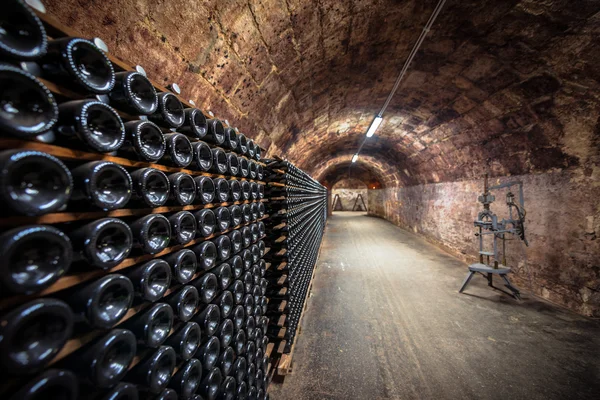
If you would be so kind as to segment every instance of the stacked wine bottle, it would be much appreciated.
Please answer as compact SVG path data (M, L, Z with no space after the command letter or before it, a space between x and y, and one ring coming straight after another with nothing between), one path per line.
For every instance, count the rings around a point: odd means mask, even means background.
M8 0L0 17L0 156L2 215L0 219L0 245L3 262L0 266L0 398L17 400L30 399L266 399L267 348L267 287L265 253L266 222L264 171L258 144L165 89L151 82L140 67L135 71L97 47L97 41L65 36L56 22L31 10L22 0Z
M274 342L284 343L281 352L289 353L292 348L317 259L326 220L327 196L326 188L288 161L268 161L267 169L269 185L266 193L270 200L268 204L269 219L267 223L267 245L271 250L266 259L270 266L266 275L268 281L267 294L270 300L267 312L270 322L267 335Z

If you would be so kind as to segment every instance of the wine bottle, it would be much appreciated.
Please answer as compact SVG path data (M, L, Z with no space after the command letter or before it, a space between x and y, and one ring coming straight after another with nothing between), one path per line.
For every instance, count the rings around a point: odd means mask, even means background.
M170 215L168 219L171 225L172 236L175 242L181 244L186 244L195 238L197 229L196 220L193 214L188 211L181 211Z
M179 128L185 123L185 114L183 105L174 93L164 92L158 94L158 108L156 112L148 116L149 119L158 125L167 128Z
M166 340L173 325L173 320L174 316L172 308L168 304L162 303L156 303L146 310L136 314L122 324L123 328L131 330L135 335L140 343L149 348L157 348Z
M261 238L265 236L266 232L266 228L264 222L260 221L258 223L258 228L259 238Z
M196 255L198 262L199 267L204 270L208 270L212 268L215 264L218 256L216 247L214 243L210 241L206 241L196 245L192 249Z
M254 365L255 361L256 347L255 343L251 340L253 340L253 336L250 332L254 332L254 328L248 328L247 326L246 330L248 339L246 343L246 348L244 353L245 353L247 361L250 365ZM248 318L248 319L252 318L252 322L253 321L253 317L249 317Z
M239 161L237 156L233 153L227 153L227 169L231 176L237 176L239 172Z
M131 331L124 329L113 329L109 333L87 346L76 352L71 354L66 361L71 368L80 378L84 383L88 382L99 388L108 388L117 384L125 375L136 354L136 338Z
M240 280L235 280L232 285L228 288L229 292L230 290L234 296L234 300L235 304L240 304L243 302L244 292L244 283Z
M242 181L241 183L242 191L242 199L245 201L250 200L251 194L251 189L250 182L246 181ZM247 203L246 206L248 206Z
M160 393L167 385L170 379L176 364L176 355L174 349L169 346L160 346L157 350L140 361L128 374L127 380L147 387L150 392L155 393Z
M230 181L229 179L230 194L230 198L235 202L240 201L242 195L241 191L242 191L241 183L237 180L231 179Z
M208 304L200 313L196 314L194 318L194 322L197 322L200 326L202 331L205 338L213 336L216 332L220 323L220 312L219 307L213 304Z
M131 177L133 185L132 196L131 198L133 201L152 208L159 207L165 204L169 197L169 181L167 177L163 172L153 168L142 168L131 173Z
M196 197L196 184L193 178L188 174L181 172L170 174L168 177L170 184L170 198L174 203L185 206L193 203Z
M134 298L134 288L130 279L123 275L117 274L109 274L91 283L85 284L72 290L66 299L74 314L85 320L91 327L102 329L107 329L111 328L119 322L125 315L131 306Z
M225 231L230 227L231 217L229 210L225 207L220 207L215 210L215 214L217 225L216 223L217 228L220 232L224 232Z
M187 322L185 325L168 337L166 344L174 349L178 357L183 360L189 360L196 354L201 342L201 327L195 322Z
M252 182L251 185L251 197L253 200L257 200L259 197L259 186L256 182Z
M86 224L75 230L69 234L71 240L74 248L80 256L93 266L103 269L109 269L121 263L129 254L132 248L133 240L133 236L130 227L118 218L103 218Z
M237 325L234 318L234 326L237 330L234 336L233 341L233 347L238 357L244 354L246 350L246 341L247 343L246 335L243 329L241 328L237 328Z
M246 383L247 382L241 381L243 382L238 382L236 394L236 399L247 399L248 397L248 387Z
M235 152L238 148L238 143L237 134L234 128L225 128L225 138L223 145L227 148Z
M248 248L252 243L252 235L250 227L246 226L241 229L241 230L243 245L244 248Z
M63 347L71 335L73 326L73 313L66 303L55 299L44 298L37 299L17 307L0 317L0 369L6 373L15 374L30 374L42 368L52 360Z
M216 119L209 119L207 122L208 126L208 130L205 139L210 142L219 146L223 145L225 141L225 132L224 127L220 120Z
M215 186L214 182L211 178L204 176L199 176L194 178L196 186L197 192L197 196L200 200L202 204L209 204L214 200L215 196Z
M81 38L68 37L48 41L48 52L40 61L43 78L71 87L75 84L77 89L97 94L107 94L112 90L115 84L115 75L113 67L107 56L96 46L91 41Z
M201 345L196 355L197 358L201 361L203 369L206 371L209 371L214 368L218 366L219 356L221 351L219 338L212 336L207 338Z
M249 293L244 296L242 304L243 305L245 310L245 314L248 316L252 316L254 311L254 300L253 296Z
M200 386L199 391L202 396L204 400L216 400L219 394L222 380L222 376L219 368L214 368L208 372L203 379Z
M250 251L252 256L252 261L253 263L257 263L260 258L260 251L257 245L255 244L254 244L250 247Z
M255 149L256 147L255 142L251 139L250 138L247 142L247 144L248 154L250 158L254 158L255 154Z
M213 303L219 306L222 319L223 318L228 318L232 311L234 304L233 294L229 291L225 290L213 300Z
M154 87L150 81L141 73L133 71L124 71L115 74L115 85L109 94L110 104L121 110L134 115L147 115L152 114L158 109L158 98Z
M207 237L213 234L216 228L216 218L213 211L209 209L203 209L194 213L194 217L196 218L197 226L197 232L198 236L203 237Z
M195 108L186 108L184 111L185 119L184 123L179 129L179 131L187 135L198 139L202 139L206 136L208 128L207 120L203 113L199 109Z
M264 356L263 352L261 348L257 348L255 356L255 363L257 367L257 376L259 371L260 372L261 372L263 367L263 356Z
M125 127L120 117L115 110L106 104L95 100L75 100L59 104L59 118L55 130L59 135L57 141L68 142L72 145L74 144L79 147L101 153L110 153L118 150L123 144L125 140ZM75 137L79 143L72 143Z
M248 383L248 400L258 400L258 391L256 387Z
M187 137L180 133L172 133L164 135L167 147L167 150L163 159L163 160L171 165L182 168L188 167L192 162L194 158L194 152L191 143Z
M224 348L228 347L231 343L233 338L234 332L234 325L232 319L224 319L219 326L215 335L219 337L221 347Z
M262 371L258 365L257 366L257 370L255 380L255 385L257 386L258 390L258 394L259 398L264 398L264 375Z
M244 352L247 360L248 366L249 364L247 375L249 384L254 384L254 379L256 375L256 366L254 362L255 360L255 353L256 349L255 347L255 343L250 340L246 341L246 348Z
M216 178L218 179L214 179L215 191L216 198L218 202L223 203L228 201L230 188L227 180L226 180L222 178Z
M245 357L241 356L238 355L238 356L235 361L233 367L233 375L235 378L239 386L244 381L247 371L247 362ZM235 352L235 347L234 350Z
M169 382L168 386L174 389L182 399L187 399L195 393L200 386L202 374L202 366L199 360L195 359L190 359L176 372Z
M244 292L247 293L251 293L253 286L254 286L252 273L250 271L246 270L242 277L242 281L244 284Z
M238 134L238 143L239 153L243 155L246 155L248 152L248 141L247 137L243 134L239 133L241 134Z
M196 166L202 171L208 171L211 169L213 162L213 158L212 149L205 142L201 141L197 141L192 143L193 151L193 156Z
M240 176L244 177L244 178L248 177L249 173L249 164L248 160L244 157L239 156L241 157L238 157L239 171Z
M255 154L254 159L258 161L260 161L262 157L262 151L260 146L258 145L256 145L255 150ZM262 177L259 177L259 179L262 179Z
M0 252L4 260L0 265L0 287L8 293L17 294L30 294L43 290L54 283L69 270L73 257L73 251L70 239L62 232L54 227L41 225L28 225L17 228L11 229L0 235Z
M242 276L243 272L243 261L241 256L237 255L231 259L231 265L233 276L234 279L238 279Z
M171 253L164 257L165 261L167 261L172 268L172 277L178 284L185 284L189 282L196 273L198 265L196 254L190 249L184 249Z
M149 396L151 397L147 397L148 399L157 400L176 400L180 399L176 391L172 389L168 388L167 388L163 390L155 397L151 395ZM198 400L191 396L190 400ZM106 399L109 400L114 400L112 399Z
M159 259L154 259L135 267L127 271L127 275L131 280L135 289L136 294L146 301L154 302L162 298L170 286L171 280L171 267L165 260Z
M71 198L72 202L78 202L87 206L92 205L105 211L113 210L124 207L131 198L132 190L132 179L128 172L121 166L112 162L102 161L94 161L79 166L72 170L74 189Z
M257 165L253 160L249 161L249 177L252 179L256 179L257 177Z
M246 249L247 250L242 251L241 255L244 265L244 270L247 271L250 269L253 263L253 259L252 254L250 250Z
M259 180L263 180L264 176L264 169L262 165L258 164L257 163L256 171L257 179ZM264 186L265 185L261 185L263 188L262 193L264 197Z
M134 384L121 382L115 386L101 393L99 397L96 398L96 400L139 400L139 393L137 388ZM56 397L61 399L63 397Z
M79 393L79 384L75 375L71 371L63 369L48 369L37 376L20 389L9 398L11 400L31 400L50 399L73 400L77 400Z
M37 136L53 128L57 122L59 114L56 100L50 91L32 75L12 65L0 63L0 86L2 87L3 99L2 113L0 115L0 130L15 136L24 138ZM3 40L0 37L0 54L2 47Z
M225 290L231 284L232 280L232 273L231 266L227 263L223 263L215 268L214 272L217 277L219 284L220 290Z
M186 285L166 297L164 301L171 306L175 313L175 315L180 321L186 322L190 320L196 313L197 308L200 301L200 296L198 290L193 285ZM176 347L172 345L172 347Z
M258 225L255 223L249 226L251 234L252 239L252 243L254 243L258 241L259 236ZM252 253L252 245L250 249Z
M225 153L222 149L218 148L213 148L212 151L213 157L213 161L211 171L217 174L223 175L227 174L227 157Z
M221 395L223 399L234 399L236 394L237 389L237 385L235 380L236 379L230 376L222 375L225 376L221 385ZM220 367L222 374L224 369L225 371L226 368ZM224 355L223 353L221 359ZM233 363L233 359L231 362Z
M129 121L124 124L126 134L124 142L119 151L131 155L140 160L151 162L156 162L164 156L166 149L166 142L163 134L159 127L150 121L146 120Z
M149 254L156 254L165 249L169 245L171 234L171 227L168 219L161 214L150 214L133 221L130 225L134 240L134 248L138 248L142 250L142 252Z
M46 54L48 42L45 29L37 15L26 5L25 1L19 0L14 0L5 5L1 23L2 27L2 35L0 38L0 55L14 60L34 60Z
M232 227L236 227L240 225L242 223L243 219L242 210L240 206L238 205L233 205L229 207L229 209L231 217L231 225Z
M228 234L231 244L231 252L232 254L236 254L242 250L242 235L240 231L239 230L235 230ZM235 223L235 220L232 222Z
M214 298L219 290L217 277L212 273L207 273L191 282L198 290L200 295L200 299L201 303L206 304L211 303Z
M231 242L230 238L226 235L222 235L213 240L216 247L217 247L217 251L218 257L220 261L225 261L230 257L232 248Z

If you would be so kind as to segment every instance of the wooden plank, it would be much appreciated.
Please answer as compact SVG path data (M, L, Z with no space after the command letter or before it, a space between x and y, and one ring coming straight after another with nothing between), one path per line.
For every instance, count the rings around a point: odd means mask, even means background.
M282 313L284 312L287 305L287 300L282 300L279 305L278 309L276 310L280 313Z
M163 256L168 254L220 236L242 227L247 226L254 222L242 224L219 233L203 238L196 239L185 245L178 245L170 247L157 254L145 254L140 256L128 258L118 265L110 269L106 270L96 269L75 274L64 276L52 285L41 291L31 295L19 295L5 298L0 301L0 311L35 298L48 295L77 285L86 281L119 271L140 263L146 261ZM258 221L268 218L268 214L257 220Z
M280 276L277 282L277 285L281 286L284 285L288 277L289 276L285 275L286 274Z
M287 315L286 314L282 314L276 324L279 327L283 327L285 324L287 317Z
M272 342L268 343L265 354L266 355L269 357L271 357L272 352L274 348L274 344L275 343Z
M281 340L278 346L277 353L282 355L284 354L284 350L287 343L286 340Z
M286 187L286 185L281 183L275 182L269 182L268 184L269 186L280 187Z

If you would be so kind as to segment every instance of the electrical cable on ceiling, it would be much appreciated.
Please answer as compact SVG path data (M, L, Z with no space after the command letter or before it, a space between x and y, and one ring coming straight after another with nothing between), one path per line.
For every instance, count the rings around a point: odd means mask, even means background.
M389 105L403 78L420 47L444 5L447 0L439 0L435 8L417 40L396 80L392 89L379 113L375 116L381 118ZM368 138L366 135L361 145L356 153L350 166L357 160L359 154L366 142Z

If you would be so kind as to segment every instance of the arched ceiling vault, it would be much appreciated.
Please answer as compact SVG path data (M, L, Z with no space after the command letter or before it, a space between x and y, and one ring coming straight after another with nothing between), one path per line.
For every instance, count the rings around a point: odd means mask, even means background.
M253 137L272 154L282 155L315 175L323 174L322 165L334 168L334 162L343 163L357 149L372 118L382 104L437 0L263 0L259 1L179 0L44 0L50 14L89 37L100 36L117 56L144 67L152 78L163 83L178 82L185 96ZM384 121L375 138L365 146L361 163L377 171L383 158L387 169L396 171L394 180L380 175L381 182L407 184L466 179L479 176L488 169L494 175L523 174L599 163L600 65L600 3L596 0L500 0L486 1L464 0L447 2L386 113Z

